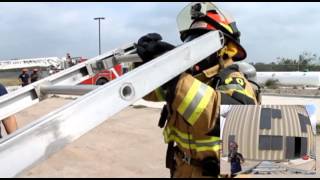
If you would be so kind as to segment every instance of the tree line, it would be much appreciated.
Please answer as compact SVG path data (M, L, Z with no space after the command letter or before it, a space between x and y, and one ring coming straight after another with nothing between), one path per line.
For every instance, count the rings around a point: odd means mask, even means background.
M320 58L317 54L308 52L302 52L298 57L298 58L293 59L289 58L279 57L277 58L276 62L264 63L260 62L254 63L249 63L251 64L255 67L257 71L263 72L274 71L305 71L303 72L312 71L320 71Z

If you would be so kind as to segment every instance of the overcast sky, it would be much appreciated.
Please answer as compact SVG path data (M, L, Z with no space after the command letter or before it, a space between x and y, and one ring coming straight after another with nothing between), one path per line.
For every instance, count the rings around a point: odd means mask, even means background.
M143 35L150 32L159 32L165 40L174 44L181 44L176 25L176 16L187 3L183 2L179 3L155 2L131 3L127 2L117 3L108 2L104 3L0 3L0 59L25 58L45 57L52 56L63 57L68 51L73 56L83 56L89 58L98 55L98 23L92 19L98 16L106 17L106 20L101 22L102 50L104 52L130 42L136 41ZM242 34L241 39L242 44L247 50L248 55L247 62L269 62L279 57L295 58L304 51L320 54L319 42L320 38L320 3L234 3L228 2L226 3L216 3L219 7L230 12L236 20Z
M317 105L315 104L310 104L305 106L311 122L313 132L316 134L316 127L317 123L320 123L320 120L318 116L319 114L319 110Z

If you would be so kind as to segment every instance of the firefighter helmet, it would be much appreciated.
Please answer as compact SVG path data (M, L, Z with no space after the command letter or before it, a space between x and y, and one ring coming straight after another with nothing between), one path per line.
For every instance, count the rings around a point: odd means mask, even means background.
M224 34L227 39L233 41L237 46L238 52L233 58L233 60L238 61L242 60L246 58L246 52L244 48L240 44L240 32L237 28L236 23L232 17L227 12L223 11L216 6L210 2L194 2L185 7L179 14L177 18L177 23L179 31L181 36L180 37L182 41L185 41L188 36L195 34L203 34L211 30L220 30Z

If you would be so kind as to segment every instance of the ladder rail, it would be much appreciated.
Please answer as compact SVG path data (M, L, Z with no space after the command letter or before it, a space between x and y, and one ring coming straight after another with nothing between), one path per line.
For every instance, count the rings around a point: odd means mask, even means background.
M92 129L99 125L115 114L132 104L169 80L175 77L203 59L222 48L224 41L223 36L220 31L215 31L206 34L175 49L153 60L94 90L72 102L20 129L15 133L4 138L0 143L0 164L4 164L0 170L0 177L14 177L44 160L54 153Z

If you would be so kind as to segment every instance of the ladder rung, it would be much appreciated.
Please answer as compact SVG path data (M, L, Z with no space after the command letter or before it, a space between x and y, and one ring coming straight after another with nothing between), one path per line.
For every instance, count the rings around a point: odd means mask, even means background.
M66 95L75 95L80 96L86 94L91 91L101 86L95 85L84 85L68 86L64 85L66 86L41 86L40 89L41 93L48 94Z

